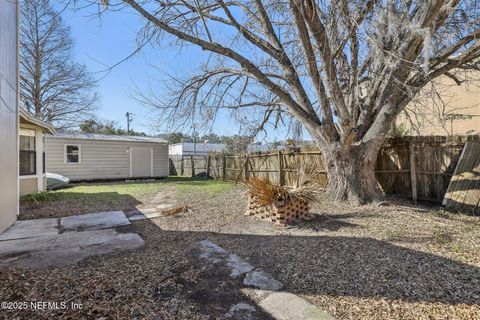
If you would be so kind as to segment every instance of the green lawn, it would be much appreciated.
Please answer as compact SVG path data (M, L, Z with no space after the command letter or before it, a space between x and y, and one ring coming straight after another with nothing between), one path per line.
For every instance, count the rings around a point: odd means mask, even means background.
M104 198L108 201L111 194L115 193L119 195L129 195L137 199L148 198L154 195L167 186L176 186L178 190L192 192L199 191L213 194L225 191L233 185L228 182L176 176L171 176L164 180L160 180L149 182L109 182L72 185L71 187L59 190L51 191L36 195L30 195L21 197L21 201L43 201L67 199L79 199L84 197L93 198L91 197Z
M214 180L201 180L195 179L185 180L180 179L178 180L174 180L177 186L177 190L181 192L201 192L205 193L209 195L214 195L222 193L233 187L232 183Z
M147 202L151 199L158 193L162 191L172 193L173 197L183 193L202 193L213 196L221 193L233 187L233 184L226 182L211 180L173 176L166 179L149 182L109 182L82 184L72 184L71 187L59 190L47 192L35 195L25 196L21 198L21 218L26 219L55 216L61 216L91 212L119 210L127 211L133 210L139 205Z

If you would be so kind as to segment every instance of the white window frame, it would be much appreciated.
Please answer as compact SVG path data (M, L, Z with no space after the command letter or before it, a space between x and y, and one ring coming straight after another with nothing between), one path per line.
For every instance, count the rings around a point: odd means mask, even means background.
M19 128L18 138L19 140L19 151L23 151L21 150L20 149L20 136L26 136L33 137L34 139L34 150L28 150L31 151L35 151L36 160L35 165L35 174L25 175L20 175L20 171L18 174L20 179L28 179L37 178L39 175L39 168L38 161L39 151L39 147L38 134L35 126L31 126L22 124ZM22 130L33 132L33 135L27 134L28 135L22 134ZM41 168L40 166L40 171L42 171ZM19 156L19 160L20 162L20 158ZM41 157L41 152L40 155Z
M70 144L64 144L64 164L69 165L76 165L81 164L82 156L81 144L72 143ZM78 162L68 162L67 159L67 146L77 146L79 151L78 152Z

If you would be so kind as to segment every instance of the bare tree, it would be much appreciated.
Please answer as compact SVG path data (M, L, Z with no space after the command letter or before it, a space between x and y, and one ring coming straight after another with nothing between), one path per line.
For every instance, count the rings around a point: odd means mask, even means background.
M359 203L381 199L383 195L379 189L374 170L377 155L392 122L422 88L435 79L443 75L455 77L452 71L460 69L480 69L480 7L476 0L340 0L336 1L316 0L176 0L172 1L150 0L119 0L147 19L143 36L165 42L168 35L179 42L197 46L212 53L208 63L202 66L199 74L173 84L176 94L173 100L148 94L141 97L145 102L158 107L175 120L201 115L208 119L215 119L215 114L222 108L239 112L246 109L251 119L258 119L257 128L261 129L264 124L271 119L291 116L298 120L316 141L324 156L329 179L328 192L336 199Z
M95 91L95 82L84 65L73 62L72 57L73 42L70 36L70 29L63 24L60 14L51 7L48 0L26 0L21 3L20 38L20 88L21 100L25 108L37 117L52 124L59 129L64 129L78 126L80 120L91 114L95 107L95 103L98 99L98 95Z

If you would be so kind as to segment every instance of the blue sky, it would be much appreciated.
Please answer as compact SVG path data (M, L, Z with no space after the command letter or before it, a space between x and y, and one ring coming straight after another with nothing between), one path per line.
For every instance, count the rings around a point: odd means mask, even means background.
M132 90L135 86L140 87L147 87L153 85L160 95L162 87L156 84L155 79L166 79L168 74L187 74L194 71L197 66L206 58L207 54L198 48L190 47L181 49L169 47L167 43L160 48L145 47L141 52L113 69L107 75L98 72L122 60L136 49L136 34L143 24L143 20L135 13L128 9L112 12L108 11L98 16L98 8L93 6L75 11L68 9L64 11L62 15L65 23L71 27L71 34L75 42L74 57L77 61L86 65L88 69L97 78L104 76L99 82L99 91L101 95L101 99L97 113L100 118L116 121L121 127L126 127L125 112L130 112L134 114L131 126L135 131L142 131L152 134L159 133L158 128L153 128L157 118L153 110L144 106L132 98ZM221 135L229 135L238 134L238 126L228 115L222 114L214 127L214 132ZM285 139L283 132L269 132L268 140ZM154 65L165 73L160 72L151 66ZM160 132L166 132L167 128L161 128Z

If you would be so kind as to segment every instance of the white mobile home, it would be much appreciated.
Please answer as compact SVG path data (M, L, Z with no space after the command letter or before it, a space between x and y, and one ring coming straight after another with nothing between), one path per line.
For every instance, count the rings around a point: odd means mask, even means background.
M181 143L169 144L169 156L179 156L202 155L206 155L210 153L219 153L224 152L226 148L225 144L217 143L197 143L183 142Z
M60 174L67 177L72 181L81 181L138 178L152 178L167 177L169 172L168 145L165 140L157 138L130 136L124 136L93 134L65 134L59 133L53 136L47 136L46 143L46 168L47 172Z

